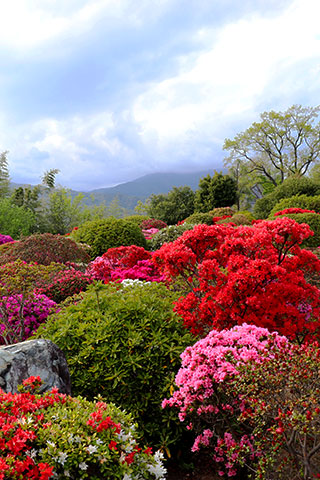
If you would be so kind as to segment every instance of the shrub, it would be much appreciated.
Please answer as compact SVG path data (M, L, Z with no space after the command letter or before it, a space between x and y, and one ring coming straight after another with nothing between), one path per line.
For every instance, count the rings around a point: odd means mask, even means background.
M274 216L280 216L290 214L307 213L316 213L316 212L312 210L308 210L299 208L288 208L281 211L275 213Z
M13 238L16 239L20 238L21 235L29 235L33 232L36 227L36 219L34 214L29 210L19 206L12 204L10 200L6 198L0 198L0 230L2 234L9 235Z
M254 206L253 211L255 218L260 219L265 219L269 216L271 211L276 204L277 204L278 200L274 198L272 193L270 193L257 200Z
M215 208L211 211L208 213L212 214L213 217L226 216L224 215L232 216L235 212L234 210L229 207L219 207Z
M26 340L30 337L47 318L50 314L56 311L56 303L44 295L33 295L26 298L21 294L16 294L9 297L2 297L0 303L0 344L11 344Z
M297 195L292 197L283 199L276 203L270 213L269 217L272 218L274 214L285 209L292 208L299 208L303 209L312 210L316 212L316 213L320 213L320 195L312 197L305 195Z
M143 229L147 230L155 228L156 229L160 230L167 227L167 224L161 220L150 218L151 219L147 219L143 220L141 224L140 223L140 228Z
M262 221L252 226L240 226L235 228L230 225L197 225L192 231L186 232L173 243L163 245L154 255L154 260L168 279L179 279L185 288L184 294L175 305L175 309L183 318L186 326L196 333L201 334L213 327L219 330L246 322L274 330L289 337L303 341L305 336L318 335L320 326L320 305L318 289L307 282L304 276L309 270L320 270L320 264L316 256L309 252L300 249L298 245L312 234L309 226L284 217L271 221Z
M180 361L180 355L187 345L193 344L194 338L184 328L179 318L172 310L172 300L177 297L168 291L164 285L158 283L146 284L129 279L129 286L93 284L76 305L71 305L50 317L44 326L38 331L36 336L49 339L59 346L66 356L71 376L74 394L80 394L90 399L101 393L104 397L130 412L138 420L145 440L155 445L165 447L176 442L181 432L181 427L173 415L162 415L160 403L163 397L168 394Z
M43 234L36 234L32 235L12 244L9 249L0 256L0 262L2 265L20 259L26 262L36 262L37 264L48 265L53 262L62 263L73 262L86 264L89 262L90 258L85 248L77 244L71 239L59 235L55 235L48 233Z
M206 213L196 212L191 215L184 220L184 224L194 224L192 225L199 224L204 224L211 225L215 222L213 222L213 217L212 213Z
M151 219L150 218L150 216L146 215L130 215L132 216L127 216L123 218L123 220L131 222L135 224L141 228L141 225L143 221Z
M63 302L67 297L72 296L86 290L89 284L93 283L93 279L90 275L74 269L66 269L53 274L48 282L42 286L36 288L35 291L37 294L41 294L45 295L57 303Z
M194 226L193 224L185 223L179 225L174 225L170 226L160 231L156 234L153 237L150 241L150 247L153 251L157 250L165 243L173 242L185 232L185 231L192 230Z
M252 221L252 220L249 219L247 215L245 215L238 213L239 214L235 214L231 217L223 218L220 220L216 222L219 224L232 223L238 226L241 225L251 225Z
M203 339L186 349L181 356L182 360L182 365L176 377L175 382L178 388L173 394L171 398L163 401L163 407L168 406L178 409L180 421L185 422L194 435L193 452L197 452L201 447L209 450L219 469L220 476L225 474L229 477L236 475L239 466L243 466L243 461L252 462L258 452L253 449L253 439L246 425L238 420L238 416L243 409L243 393L227 390L229 384L234 380L235 386L239 376L239 370L243 364L254 362L258 365L267 359L275 357L283 349L288 345L287 339L275 333L271 335L268 330L244 324L221 332L213 330Z
M34 393L35 387L41 383L40 377L31 377L24 381L24 389L18 394L0 392L1 447L0 477L8 479L28 478L35 480L48 480L52 478L63 478L99 480L103 478L118 480L126 480L136 478L164 480L165 469L162 464L162 455L158 452L153 456L151 448L139 448L135 431L130 415L126 414L113 405L100 401L90 402L79 397L75 398L58 393L56 388L41 395Z
M304 223L308 225L314 234L303 241L302 246L307 247L316 247L320 246L320 215L315 213L298 213L296 214L286 214L285 216L293 219L300 224Z
M4 235L0 234L0 245L5 244L9 242L13 242L14 241L10 235Z
M121 219L117 219L113 217L109 217L104 219L86 222L78 227L78 230L72 232L72 237L77 241L90 245L91 249L91 258L93 259L103 254L110 248L124 246L135 245L143 247L146 247L146 241L139 227L132 222Z

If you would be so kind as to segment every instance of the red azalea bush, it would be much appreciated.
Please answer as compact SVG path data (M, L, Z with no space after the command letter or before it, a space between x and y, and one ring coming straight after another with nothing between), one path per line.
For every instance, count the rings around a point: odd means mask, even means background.
M126 278L153 281L162 281L163 279L157 268L152 261L152 253L146 250L142 247L131 245L132 246L111 248L104 254L100 257L98 257L88 265L87 273L97 280L101 280L107 283L111 281L122 280Z
M180 421L187 422L187 428L196 434L191 451L196 452L202 447L212 452L212 458L216 463L220 475L234 476L245 461L251 463L260 456L254 445L254 438L250 428L244 423L238 421L239 414L244 411L244 401L239 394L227 393L226 389L232 380L238 381L240 366L253 362L258 365L270 358L275 358L284 348L287 353L288 339L275 333L271 334L268 330L251 325L244 324L229 330L224 330L220 332L213 330L204 338L185 350L181 356L182 360L182 365L175 379L178 389L173 394L171 398L163 401L162 406L178 408Z
M133 476L150 480L155 479L164 480L165 469L162 464L162 456L158 452L153 456L151 448L140 448L135 438L135 427L132 423L130 416L122 412L114 406L100 401L90 402L79 397L75 398L61 394L55 389L42 395L36 394L35 391L41 382L40 377L31 377L24 382L24 388L20 389L21 393L6 393L0 390L0 449L1 453L0 464L0 480L15 479L49 480L55 478L72 478L97 480L103 478L111 478L117 480L129 479Z
M48 282L42 286L35 289L35 293L45 295L57 303L63 302L67 297L72 296L86 290L89 284L93 283L93 278L88 274L72 268L60 271L53 274Z
M171 244L164 244L154 255L154 260L167 279L178 279L189 293L178 300L175 305L175 311L183 317L185 325L194 333L203 334L207 330L213 328L220 330L244 323L254 324L296 339L301 342L319 332L320 303L318 287L308 284L304 275L311 270L320 271L320 262L314 254L298 246L313 233L307 224L299 224L292 219L285 217L271 221L262 221L252 226L242 226L235 228L229 225L199 225L188 231Z
M163 221L152 218L148 219L146 219L141 222L140 227L141 229L148 230L152 228L156 228L156 229L160 230L167 227L168 225Z
M28 339L47 318L52 313L56 311L56 303L45 295L32 295L27 298L21 294L18 294L7 297L2 297L0 301L0 344L13 344Z
M293 208L287 208L278 212L274 213L274 216L278 216L290 214L309 213L318 213L313 210L304 209L300 208L296 208L292 207Z

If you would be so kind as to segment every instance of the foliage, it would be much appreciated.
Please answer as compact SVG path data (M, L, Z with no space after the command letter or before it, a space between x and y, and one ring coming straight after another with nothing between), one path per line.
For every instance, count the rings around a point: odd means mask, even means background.
M312 210L316 212L316 213L320 213L320 195L314 196L300 195L296 195L291 197L283 199L276 203L274 207L271 211L269 217L273 217L277 212L284 210L288 208L300 208L304 210Z
M238 421L245 423L251 428L254 439L254 448L259 454L255 463L255 475L250 478L270 480L301 478L308 480L319 478L320 464L320 458L319 453L320 443L319 364L320 351L318 345L306 345L298 346L289 344L275 355L260 365L247 363L240 368L239 377L226 387L236 395L243 399L243 407Z
M319 114L320 107L303 107L299 105L294 105L283 112L265 112L260 115L261 122L255 122L246 130L236 135L233 140L225 139L224 149L229 151L230 155L226 160L226 164L232 166L240 162L245 168L243 174L254 173L263 177L269 182L275 186L281 183L290 176L296 174L305 175L318 158L320 151L319 135L320 131L320 123L314 123Z
M165 469L162 464L162 458L158 451L154 456L150 448L140 448L137 442L135 428L130 417L112 404L107 404L101 401L90 402L79 397L75 398L58 393L57 388L40 395L35 392L41 381L40 377L31 377L23 382L24 386L18 394L0 392L1 445L0 478L10 479L27 478L35 480L49 480L49 478L71 478L96 480L106 478L121 480L135 478L164 480Z
M196 212L208 212L217 207L229 207L236 203L237 199L237 185L235 180L231 176L216 172L213 176L208 175L200 180L198 189L195 194L194 204Z
M9 242L13 242L14 241L10 235L4 235L0 234L0 245L1 245L5 244Z
M212 213L213 217L226 216L231 216L235 214L236 212L232 209L229 207L218 207L209 212Z
M8 162L7 157L8 151L5 151L0 153L0 198L4 198L8 196L9 195L10 187L10 178L8 166Z
M219 469L219 474L231 477L236 475L238 467L242 464L240 454L248 461L253 460L256 453L253 449L253 439L249 430L237 420L242 404L242 397L237 391L237 395L226 394L228 384L239 377L239 370L243 364L254 362L258 365L267 358L272 357L288 345L287 339L275 333L271 335L267 329L260 328L250 325L244 324L221 332L213 330L203 339L186 349L181 356L182 360L182 365L175 379L178 388L173 394L171 398L163 401L162 406L168 406L178 408L180 421L187 423L187 428L194 433L193 453L206 446L213 454L213 458ZM223 445L228 448L223 449Z
M20 259L26 262L35 262L44 265L49 265L53 262L62 263L72 262L88 264L90 258L85 247L78 244L71 239L59 235L55 235L48 233L43 234L34 234L28 237L22 239L18 242L13 243L10 248L0 256L0 264L4 264L10 262Z
M129 221L134 223L140 227L141 227L141 225L142 221L147 220L148 220L151 218L147 215L131 215L123 218L124 220Z
M168 394L180 361L180 355L187 345L193 344L193 338L183 327L178 316L172 310L173 294L168 291L164 285L157 283L146 284L141 282L128 280L129 286L99 284L90 286L78 303L61 310L58 314L50 317L44 327L38 330L37 336L49 339L59 346L66 356L71 376L74 393L83 395L90 399L100 393L106 398L132 413L139 422L145 440L155 445L164 447L175 443L179 438L181 427L173 414L161 415L161 399Z
M127 278L150 281L162 281L163 278L153 262L151 261L152 255L151 253L143 248L132 245L133 246L112 248L100 257L97 257L94 261L90 263L87 269L87 273L95 279L104 281L105 283L109 283L111 281L121 281Z
M296 195L313 197L320 194L320 186L316 183L307 177L295 176L287 178L281 185L278 185L273 192L258 200L257 201L254 207L254 215L258 218L267 218L271 211L280 200L290 198Z
M36 224L36 220L34 215L32 212L21 207L19 207L11 203L10 199L6 198L0 198L0 230L2 234L10 235L12 238L17 239L22 235L29 235L34 229Z
M93 283L93 278L88 274L72 268L55 272L50 277L50 281L45 282L45 284L36 288L35 293L45 295L57 303L63 302L67 297L72 296L86 290L89 284Z
M183 317L185 325L194 332L202 334L212 327L221 330L244 322L267 328L301 341L319 333L320 309L319 292L317 288L307 283L304 276L310 270L320 270L320 264L316 256L310 252L300 249L299 245L312 234L309 226L305 224L300 225L292 219L284 217L271 221L261 221L251 226L242 226L235 228L230 225L198 225L191 231L186 232L173 243L163 245L154 255L154 260L167 278L180 280L186 292L175 305L175 310Z
M167 227L167 224L161 220L153 219L155 218L151 218L149 219L144 219L140 225L141 229L145 229L146 230L154 228L160 230Z
M253 220L249 219L247 215L239 213L237 213L230 217L223 218L217 222L218 224L227 223L232 223L238 226L241 225L251 225L252 221Z
M196 212L191 215L184 220L184 224L194 224L192 225L199 224L204 224L211 225L214 223L213 220L213 214L210 212L206 212L200 213L202 212Z
M152 251L158 250L163 244L175 241L179 237L186 231L193 229L194 225L187 222L179 225L171 225L155 234L150 241L150 247Z
M56 312L56 303L44 295L30 295L26 298L24 294L16 294L8 297L2 296L0 302L0 344L11 344L23 341L29 338L46 319L52 313Z
M154 218L161 220L169 225L173 225L177 223L190 215L194 212L194 198L195 194L191 188L187 186L175 187L167 194L151 195L146 203L146 208L149 215Z
M72 237L77 241L90 245L91 249L90 251L92 259L102 255L104 253L110 248L124 246L135 245L143 247L146 247L146 241L139 227L131 222L121 219L117 219L113 217L110 217L105 219L90 221L80 225L78 229L72 231Z
M320 215L315 213L297 213L295 214L286 214L283 216L294 219L297 223L302 224L307 224L313 232L313 235L303 241L302 246L305 247L320 247Z

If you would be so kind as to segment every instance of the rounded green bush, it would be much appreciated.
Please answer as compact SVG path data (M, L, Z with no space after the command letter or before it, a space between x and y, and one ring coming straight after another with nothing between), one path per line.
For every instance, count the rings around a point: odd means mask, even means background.
M233 223L237 225L237 226L242 225L251 225L252 221L247 217L249 216L239 213L235 214L233 216L229 218L223 219L217 222L219 224Z
M320 214L320 195L314 196L300 195L296 195L289 198L285 198L279 201L270 212L269 218L274 218L274 214L285 209L290 208L301 208L315 211Z
M169 243L175 241L179 237L186 231L194 229L194 224L193 224L187 222L180 225L171 225L161 230L155 234L149 242L150 249L153 251L157 250L165 243Z
M104 285L100 283L90 286L87 292L81 294L81 298L77 304L70 305L48 319L46 325L38 330L37 336L51 340L64 352L69 367L74 395L82 395L91 400L100 393L108 402L113 402L133 415L141 428L144 441L158 447L166 447L177 442L182 431L176 416L161 409L161 401L169 394L174 382L174 378L180 366L180 355L188 345L194 344L195 339L183 326L180 318L173 312L172 303L178 296L170 291L161 283L145 283L134 280L126 280L127 286L116 284Z
M72 236L76 241L90 245L91 258L94 259L98 256L100 256L110 248L122 246L136 245L146 248L147 244L139 226L129 221L112 217L108 217L108 218L90 221L86 222L79 226L77 230L72 230Z
M149 220L151 217L147 215L130 215L132 216L127 216L122 219L133 223L141 227L141 223L145 220Z
M213 223L213 214L208 212L206 213L196 212L191 215L185 219L184 223L193 224L193 225L198 224L203 224L212 225Z
M231 207L219 207L215 208L209 212L213 217L217 217L221 216L230 215L232 216L235 212Z

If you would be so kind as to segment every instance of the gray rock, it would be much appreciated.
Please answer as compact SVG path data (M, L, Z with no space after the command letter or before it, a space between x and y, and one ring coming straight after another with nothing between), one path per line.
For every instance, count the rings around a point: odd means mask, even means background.
M48 391L53 387L57 387L60 393L71 394L71 385L70 376L67 363L63 353L55 344L48 340L42 339L34 339L7 346L0 346L0 388L6 392L17 392L17 387L26 379L31 376L40 376L44 383L41 388L40 392Z

